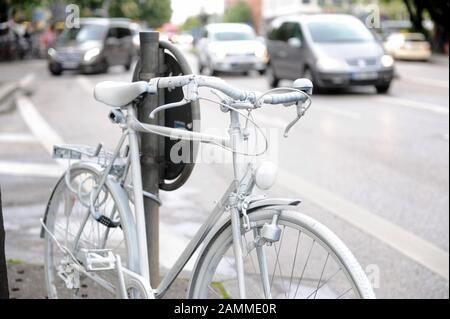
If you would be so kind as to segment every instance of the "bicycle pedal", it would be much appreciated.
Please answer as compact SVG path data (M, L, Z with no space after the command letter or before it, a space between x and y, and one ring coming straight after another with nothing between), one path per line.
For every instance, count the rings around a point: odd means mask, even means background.
M78 254L78 258L82 263L87 271L90 272L100 271L111 270L115 269L116 258L110 249L80 249Z

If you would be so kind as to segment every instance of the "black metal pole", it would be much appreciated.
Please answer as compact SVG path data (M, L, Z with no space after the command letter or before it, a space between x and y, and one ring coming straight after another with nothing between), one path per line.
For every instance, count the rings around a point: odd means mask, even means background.
M144 190L157 196L159 192L160 176L161 164L163 152L164 140L160 137L154 134L141 134L141 161L143 186ZM152 287L157 287L159 280L159 205L149 198L144 198L145 217L147 234L148 251L149 267ZM140 69L138 73L139 80L148 80L161 74L163 59L159 45L159 32L140 32ZM137 111L139 120L144 123L163 125L164 121L161 114L154 119L149 118L150 112L158 106L164 104L164 94L159 94L156 96L147 96Z
M1 191L1 187L0 189L0 299L8 299L9 297L8 285L7 274L7 270L4 246L5 242L5 233L3 221L2 208Z

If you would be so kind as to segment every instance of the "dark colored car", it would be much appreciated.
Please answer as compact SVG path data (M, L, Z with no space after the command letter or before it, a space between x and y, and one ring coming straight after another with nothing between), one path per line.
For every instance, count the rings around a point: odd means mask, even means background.
M135 50L132 39L132 29L131 22L125 19L87 18L81 19L79 28L68 28L64 30L58 38L55 44L50 47L48 51L48 55L49 69L52 74L57 75L61 74L65 70L78 70L85 73L102 72L106 72L109 66L122 65L129 71L135 54Z
M317 14L291 17L274 20L268 33L267 45L270 57L269 66L267 70L267 76L271 86L275 87L281 79L295 80L300 77L311 78L316 88L346 88L352 86L375 86L379 93L385 93L389 90L394 74L394 59L385 52L383 46L361 21L351 15L333 14Z

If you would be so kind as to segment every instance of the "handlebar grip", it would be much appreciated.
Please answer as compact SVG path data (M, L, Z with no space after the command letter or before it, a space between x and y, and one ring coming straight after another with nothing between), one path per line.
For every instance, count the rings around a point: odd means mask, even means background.
M301 101L303 102L307 100L307 95L299 92L290 92L288 93L278 94L266 95L263 99L265 104L281 104L292 103L296 102Z
M182 76L166 77L161 77L157 79L157 87L160 88L172 88L181 87L188 84L191 80L192 79L192 75L186 75Z
M207 87L218 90L230 97L237 100L245 100L248 96L247 92L243 91L232 86L228 84L224 81L218 78L214 77L193 75L187 75L183 76L163 77L157 78L157 88L171 88L180 87L184 86L188 84L192 81L196 81L198 87Z
M236 100L240 100L241 101L246 100L248 96L248 92L235 88L219 78L205 76L201 76L197 78L199 86L213 88L211 89L216 89L220 91L226 95Z

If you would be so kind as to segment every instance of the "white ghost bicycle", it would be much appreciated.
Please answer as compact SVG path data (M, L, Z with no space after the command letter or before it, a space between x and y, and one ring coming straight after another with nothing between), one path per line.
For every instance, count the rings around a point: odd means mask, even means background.
M254 194L254 188L267 189L274 183L276 172L273 165L263 163L257 167L248 159L259 154L247 154L249 130L242 122L257 125L249 113L268 104L281 104L295 107L298 115L286 128L286 134L305 113L311 104L312 83L305 79L295 80L293 88L279 88L263 93L236 89L219 78L193 75L158 78L133 83L115 82L102 82L97 85L94 94L97 100L113 107L109 117L112 122L120 126L123 133L115 150L109 153L100 146L93 148L77 145L55 145L54 157L69 159L69 167L54 189L42 222L42 236L45 240L45 278L49 298L162 298L196 250L200 250L192 273L187 294L187 298L311 298L374 298L374 293L368 279L356 259L339 238L323 225L298 211L299 199L271 198ZM138 132L217 145L233 153L234 180L211 214L199 229L173 266L164 276L158 287L151 287L148 262L143 200L144 196L159 202L159 198L142 190ZM136 99L148 94L156 95L160 89L183 87L184 97L183 103L164 105L155 109L150 116L162 110L200 99L199 87L207 87L218 92L220 111L230 113L229 136L224 137L139 122L136 117Z

